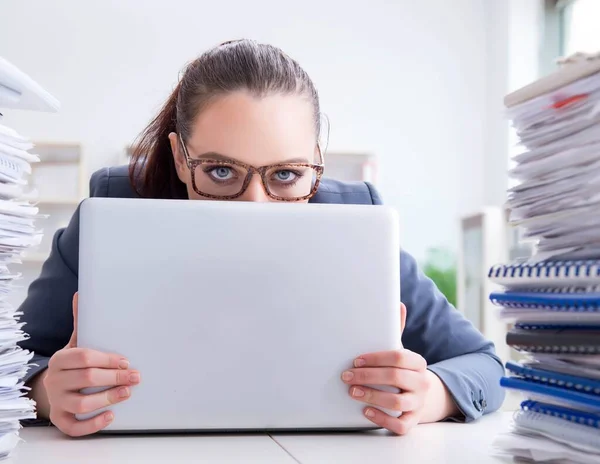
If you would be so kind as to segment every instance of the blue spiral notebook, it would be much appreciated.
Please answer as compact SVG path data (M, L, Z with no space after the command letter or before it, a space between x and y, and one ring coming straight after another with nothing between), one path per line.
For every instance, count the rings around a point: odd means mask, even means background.
M594 379L558 372L543 369L535 367L528 366L513 362L506 362L506 369L511 373L518 377L526 379L539 384L557 386L569 390L578 391L600 396L600 380Z
M591 393L586 393L546 384L540 383L525 379L512 377L502 377L500 383L502 387L516 390L533 395L556 399L563 402L591 409L600 411L600 395Z
M596 312L600 311L600 292L573 292L575 293L559 292L521 291L507 291L503 292L494 292L490 294L489 298L495 305L507 308L537 309L550 311L571 312Z
M600 284L600 260L582 260L578 261L544 261L536 263L517 263L493 266L488 273L488 278L493 282L508 288L564 287L569 286L587 286Z
M573 409L562 406L536 401L527 400L521 403L521 409L525 411L531 411L548 416L556 417L567 421L594 428L600 429L600 414Z

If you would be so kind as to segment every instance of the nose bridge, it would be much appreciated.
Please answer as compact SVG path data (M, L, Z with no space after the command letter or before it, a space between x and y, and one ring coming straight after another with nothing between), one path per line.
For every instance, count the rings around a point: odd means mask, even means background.
M263 185L260 173L255 171L250 181L246 190L240 199L244 201L261 202L265 202L270 201L270 197L267 194Z

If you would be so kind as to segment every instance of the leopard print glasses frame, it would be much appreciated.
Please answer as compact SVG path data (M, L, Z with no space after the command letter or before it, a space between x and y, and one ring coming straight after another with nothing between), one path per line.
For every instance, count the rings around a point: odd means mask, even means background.
M308 163L278 163L259 167L255 167L235 160L228 160L202 159L191 158L184 142L180 134L178 134L179 139L185 155L187 165L191 173L192 185L195 192L202 197L218 200L231 200L240 197L246 190L254 174L260 175L264 190L270 198L278 201L293 202L302 201L312 198L317 192L324 169L323 157L319 146L317 146L319 154L320 163L316 164ZM213 166L222 166L227 167L236 166L246 170L247 173L239 191L234 194L228 195L216 195L207 193L202 191L197 187L196 180L196 168L201 165L209 164ZM288 169L293 170L300 168L309 168L313 170L315 180L310 192L305 195L293 197L284 197L273 194L270 190L266 176L267 172L272 169L279 169L283 170Z

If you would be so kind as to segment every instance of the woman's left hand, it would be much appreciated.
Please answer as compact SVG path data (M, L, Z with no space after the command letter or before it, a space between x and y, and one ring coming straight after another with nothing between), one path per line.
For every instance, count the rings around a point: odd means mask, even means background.
M403 435L422 420L425 409L426 399L430 393L431 387L440 382L437 376L428 370L426 360L418 354L406 349L395 351L388 351L365 354L354 360L354 368L345 371L342 375L342 380L349 386L349 394L356 400L375 407L366 407L364 411L365 416L375 424L397 434ZM400 394L377 390L366 385L375 386L379 385L396 387L400 389ZM401 417L392 417L376 407L402 412ZM405 326L406 316L406 307L401 303L401 332Z
M426 398L432 382L431 375L435 375L426 369L427 365L426 360L416 353L405 350L379 352L362 355L354 361L355 368L345 371L342 375L343 381L350 386L349 393L354 399L376 407L365 407L364 415L378 426L385 428L396 434L403 435L420 422L424 408ZM395 393L378 390L365 385L393 386L400 389L401 393ZM401 417L394 417L378 409L377 407L402 412Z

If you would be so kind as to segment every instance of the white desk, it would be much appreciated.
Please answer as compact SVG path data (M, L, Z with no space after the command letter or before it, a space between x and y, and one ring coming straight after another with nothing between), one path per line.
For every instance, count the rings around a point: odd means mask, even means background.
M295 464L295 460L270 437L264 434L252 435L188 435L100 436L72 439L65 436L54 427L22 428L21 437L26 441L19 443L11 458L3 462L14 464L134 464L240 463L244 462L272 464L270 463Z
M492 463L507 462L491 456L491 443L499 432L508 431L513 413L499 412L485 416L473 424L449 423L422 424L413 429L405 436L392 436L384 431L377 431L351 434L307 435L274 435L277 442L284 448L301 464L326 463L362 464L367 463L415 463L419 462L430 463Z
M326 434L277 434L270 436L264 434L224 435L201 434L191 435L97 436L74 439L66 437L53 427L24 428L20 436L26 441L20 443L11 458L5 462L9 464L63 464L178 463L228 463L249 462L293 464L334 463L342 462L346 464L370 462L379 464L425 462L498 463L504 461L491 456L491 443L498 432L507 431L512 413L495 413L471 424L444 423L420 425L403 437L393 436L382 431L358 433Z

